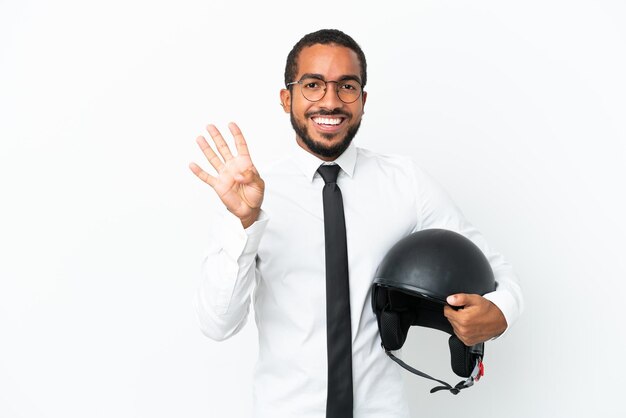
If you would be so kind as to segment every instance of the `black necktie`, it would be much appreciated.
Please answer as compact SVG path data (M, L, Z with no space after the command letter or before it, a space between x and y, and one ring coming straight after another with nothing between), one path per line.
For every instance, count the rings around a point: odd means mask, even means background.
M326 418L351 418L353 410L351 331L347 246L343 203L341 191L336 183L338 173L341 168L337 165L321 165L318 170L325 182L323 193L325 244L327 336L328 370L328 386Z

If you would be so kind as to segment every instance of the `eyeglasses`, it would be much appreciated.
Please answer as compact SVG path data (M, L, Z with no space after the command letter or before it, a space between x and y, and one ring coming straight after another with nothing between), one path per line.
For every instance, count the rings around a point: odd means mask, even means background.
M352 79L348 79L335 81L326 81L316 78L308 77L300 80L288 83L287 87L297 84L301 85L301 91L305 99L312 102L316 102L320 100L325 96L327 89L327 83L336 83L336 92L339 99L343 102L349 104L355 102L360 96L362 92L361 84L357 81Z

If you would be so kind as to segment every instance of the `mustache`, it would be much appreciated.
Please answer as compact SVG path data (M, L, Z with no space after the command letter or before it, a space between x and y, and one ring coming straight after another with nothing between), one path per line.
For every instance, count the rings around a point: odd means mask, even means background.
M319 109L321 110L306 112L304 116L308 118L316 115L319 116L343 116L347 118L351 118L352 114L348 112L340 110L330 110Z

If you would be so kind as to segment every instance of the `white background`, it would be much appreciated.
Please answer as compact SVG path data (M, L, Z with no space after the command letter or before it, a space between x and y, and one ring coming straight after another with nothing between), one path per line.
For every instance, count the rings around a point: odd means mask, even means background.
M251 375L256 353L256 331L252 323L232 339L218 344L201 335L191 306L208 237L208 209L217 203L212 191L187 171L189 161L203 162L194 140L211 121L224 130L231 119L239 122L260 169L295 140L287 117L278 105L285 59L293 44L304 34L325 27L339 28L353 36L365 51L369 65L368 102L357 144L378 151L411 155L446 187L467 216L512 263L522 279L527 310L507 336L486 346L486 376L477 386L455 397L445 393L429 394L430 382L406 374L414 417L622 417L625 339L623 321L625 285L626 71L626 6L622 0L528 0L519 2L443 0L407 2L329 2L139 1L0 0L0 418L247 417L251 409ZM404 351L410 362L425 371L454 382L444 335L414 328Z

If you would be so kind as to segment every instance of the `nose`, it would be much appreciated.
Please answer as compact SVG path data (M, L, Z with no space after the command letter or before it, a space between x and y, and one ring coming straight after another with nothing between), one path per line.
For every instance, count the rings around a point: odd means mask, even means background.
M344 103L339 99L338 94L338 81L326 81L325 93L322 99L318 102L320 107L325 108L329 110L337 109L342 107Z

